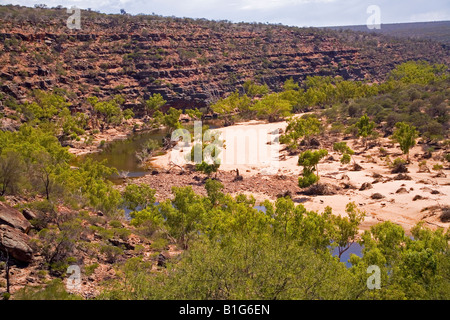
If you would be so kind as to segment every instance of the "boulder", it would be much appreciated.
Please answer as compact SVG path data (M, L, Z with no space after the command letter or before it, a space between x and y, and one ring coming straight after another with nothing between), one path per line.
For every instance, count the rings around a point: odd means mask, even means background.
M371 195L371 199L375 199L376 200L385 198L385 196L379 193L376 193Z
M166 266L166 262L167 258L161 253L160 253L157 259L157 266L161 267L165 267Z
M396 192L398 194L403 194L410 193L405 189L407 188L401 187L403 188L399 188Z
M315 138L311 138L309 142L309 146L312 148L320 148L321 144L319 140Z
M129 243L130 242L125 241L122 239L116 238L112 238L114 239L109 239L109 242L113 245L118 247L122 247L123 249L130 250L134 250L135 248L135 246L134 245Z
M406 173L408 172L408 168L407 168L405 163L400 163L398 164L392 169L391 173L395 174Z
M6 204L0 202L0 225L7 225L11 227L19 230L26 233L30 230L32 226L28 220L24 217L22 213Z
M359 190L362 191L366 190L371 189L373 188L372 184L368 182L364 182L366 183L363 183Z
M277 195L277 198L283 198L288 197L292 198L292 192L290 190L286 190L281 192Z
M440 215L440 220L443 222L450 222L450 207L446 206L448 207L443 207L442 210L441 217Z
M27 208L26 208L22 210L22 213L24 217L28 220L32 220L37 218L37 216L34 212Z
M337 194L337 189L334 185L317 183L315 184L314 184L304 191L304 194L309 195L332 195Z
M31 262L33 253L32 249L29 245L30 237L22 232L7 225L0 225L0 251L7 252L16 260L27 263Z
M401 173L397 175L392 179L397 180L412 180L412 179L409 175L402 173Z

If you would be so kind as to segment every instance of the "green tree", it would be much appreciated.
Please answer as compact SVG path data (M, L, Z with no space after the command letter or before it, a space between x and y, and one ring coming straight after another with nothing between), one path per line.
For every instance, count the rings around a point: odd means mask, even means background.
M121 281L122 285L111 289L105 293L104 298L113 298L117 296L128 299L189 299L210 300L261 299L265 300L302 299L344 299L349 297L352 278L344 266L328 255L321 255L307 247L300 247L289 240L274 236L262 237L254 233L243 233L230 237L225 235L223 241L212 241L204 239L197 241L181 256L179 261L172 262L164 274L149 273L149 267L141 263L138 265L134 264L134 277L140 280L138 282L128 278ZM131 280L131 290L124 290L127 279Z
M179 120L182 112L181 110L178 110L172 107L170 107L166 114L164 114L158 110L154 114L155 119L161 124L165 126L169 129L169 136L174 130L182 128L182 126Z
M217 131L210 131L207 126L201 129L204 132L202 142L194 142L194 143L191 149L191 153L188 156L189 160L193 160L196 162L195 166L197 171L200 171L208 175L208 177L213 173L217 172L220 166L220 160L219 155L223 146L223 142L220 138L220 133Z
M239 94L238 90L237 90L231 94L227 97L218 101L210 107L213 111L218 113L223 117L225 121L225 125L232 125L234 122L234 115L239 112L243 112L244 113L248 111L250 107L251 103L251 99L246 94L242 95Z
M49 120L53 118L62 110L67 109L71 104L67 102L66 98L61 95L54 93L48 93L44 91L40 90L35 90L31 93L34 100L32 103L26 102L25 104L21 105L20 110L28 121L42 121Z
M267 84L261 85L257 85L254 81L250 80L247 80L243 85L244 90L245 94L252 98L258 96L260 97L265 95L268 94L269 90Z
M210 179L208 179L205 184L205 188L207 192L208 197L211 202L211 203L214 207L223 201L225 196L222 192L224 185L220 182L216 180Z
M187 108L186 113L190 118L195 119L201 119L203 114L201 111L196 108L194 109L188 109Z
M284 134L280 136L280 142L288 146L289 150L294 151L298 149L300 139L304 139L306 145L310 145L311 138L314 136L319 134L322 130L321 121L314 116L304 116L300 118L290 118Z
M328 151L325 149L321 149L316 151L307 150L299 155L298 164L299 166L303 166L302 177L299 177L298 181L301 188L307 187L319 181L318 162L327 155L328 155ZM313 173L317 171L317 175Z
M196 234L203 221L206 214L206 209L203 203L203 198L193 192L191 185L187 187L173 187L172 191L174 194L174 201L166 200L159 205L159 214L166 219L165 224L167 233L170 238L174 239L181 244L184 249L187 249L191 240L199 235Z
M19 184L22 179L25 169L24 163L21 156L17 151L11 150L3 150L0 156L0 177L1 189L0 194L1 196L5 195L7 191L14 193L17 191Z
M338 249L338 257L341 258L342 254L346 252L351 246L355 241L358 234L358 229L360 224L364 219L365 213L357 208L356 204L353 202L347 204L346 209L347 217L343 217L339 215L333 215L332 217L334 229L333 240Z
M354 151L348 146L346 142L342 141L344 142L337 142L333 144L333 150L336 151L342 155L341 162L343 164L348 164L350 161L352 157L351 157L354 153Z
M409 151L416 143L416 139L418 136L418 132L415 127L408 124L403 122L396 123L394 132L391 138L399 144L401 149L403 153L407 155L407 160L409 163Z
M425 85L437 81L443 80L447 78L446 71L448 69L446 65L440 64L435 64L433 65L425 61L408 61L398 66L392 71L390 75L390 79L394 80L399 81L406 84L421 84Z
M166 104L167 102L163 97L161 94L157 93L156 94L152 94L149 98L150 99L145 100L145 111L147 115L149 115L153 114Z
M62 172L58 177L60 184L64 183L65 189L65 195L72 198L79 199L78 205L87 205L108 214L113 215L117 213L118 208L122 202L122 198L120 192L114 188L112 182L107 179L117 173L117 169L105 166L106 161L100 162L94 161L91 159L86 159L78 165L77 169L70 169Z
M58 181L57 178L58 173L65 168L67 168L67 162L60 162L55 159L48 153L44 151L34 153L34 159L32 167L32 175L33 179L37 184L42 186L47 200L50 200L50 196L51 194L57 186Z
M355 125L358 130L358 136L363 138L363 143L366 148L367 146L367 137L371 135L374 132L375 124L373 121L370 121L369 117L365 114L357 121Z
M97 97L93 96L88 98L88 101L91 105L93 109L95 116L95 120L98 120L98 117L102 119L103 123L110 124L120 124L123 118L123 115L121 107L125 101L123 97L117 94L114 98L104 101L99 101ZM104 125L101 125L102 130Z
M146 184L137 185L135 184L131 184L126 186L123 193L124 205L128 208L133 211L137 210L139 208L144 211L148 207L154 205L156 200L155 198L156 190L151 188Z
M254 105L250 107L250 110L255 111L258 117L261 117L269 120L269 122L273 122L280 121L284 117L290 115L292 110L292 106L290 102L286 100L282 99L281 95L277 93L273 93L265 96L260 100L257 101Z

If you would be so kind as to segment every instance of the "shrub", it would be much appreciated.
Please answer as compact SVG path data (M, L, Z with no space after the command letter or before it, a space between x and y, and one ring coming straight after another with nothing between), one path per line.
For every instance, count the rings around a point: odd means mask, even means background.
M383 157L388 155L388 152L385 148L381 147L379 149L380 156Z
M121 222L118 220L111 220L109 223L110 226L114 228L121 228L123 227Z
M319 179L319 175L314 174L315 170L318 174L318 162L329 153L326 149L322 149L317 151L312 151L308 150L300 154L298 161L298 165L303 166L303 171L302 173L303 177L300 177L298 181L300 187L303 188L310 186L313 184L317 183Z
M97 263L93 263L93 264L86 266L85 267L85 275L88 276L92 275L99 266L99 264Z
M44 286L39 286L35 287L31 286L26 286L22 289L21 289L14 295L14 299L19 300L79 300L83 299L80 296L68 293L62 280L60 279L56 279L51 281L51 282Z
M100 248L100 252L106 256L106 260L108 263L112 263L116 262L117 258L123 254L123 249L120 248L115 246L107 245L105 245Z
M408 162L409 160L409 151L416 143L415 139L418 137L418 133L415 127L403 122L398 122L400 123L396 123L395 128L396 128L391 138L399 144L401 149L403 153L407 155Z
M392 169L391 173L404 173L408 172L408 170L406 166L406 162L404 159L400 158L396 158L392 163L391 165Z
M310 186L318 182L319 180L319 176L314 174L315 173L309 172L311 173L304 173L303 176L298 178L298 184L300 188L305 188Z

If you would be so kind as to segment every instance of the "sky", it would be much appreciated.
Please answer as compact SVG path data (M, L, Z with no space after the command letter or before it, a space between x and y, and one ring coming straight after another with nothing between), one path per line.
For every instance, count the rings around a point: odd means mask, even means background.
M60 5L67 7L75 6L82 9L88 8L105 13L119 13L122 8L129 14L155 14L167 16L198 18L204 18L214 20L228 20L234 22L243 22L280 23L286 25L303 27L310 26L317 27L328 26L365 25L370 17L375 12L367 10L369 6L375 5L379 7L381 23L391 23L437 21L450 20L450 0L444 0L94 0L74 0L70 1L50 0L0 0L0 4L15 4L33 7L36 4L45 4L49 7Z

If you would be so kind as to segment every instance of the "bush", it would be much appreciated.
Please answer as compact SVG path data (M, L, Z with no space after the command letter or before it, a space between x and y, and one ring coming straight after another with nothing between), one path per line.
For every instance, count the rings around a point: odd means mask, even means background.
M317 151L312 151L308 150L300 154L298 161L298 165L303 166L303 170L302 175L298 180L299 186L303 188L310 186L313 184L317 183L319 179L319 175L314 174L314 171L319 172L317 167L320 160L328 154L328 152L325 148Z
M88 276L92 275L99 266L99 264L97 263L93 263L93 264L86 266L85 267L85 275Z
M109 263L115 263L118 257L122 255L123 255L123 249L120 248L115 246L107 245L105 245L100 248L100 252L106 256L106 261Z
M114 230L113 228L114 235L118 237L123 240L127 240L131 234L131 231L125 228L115 228Z
M110 226L114 228L121 228L123 227L121 222L117 220L111 220L109 223Z
M19 300L83 300L80 296L68 293L62 280L60 279L55 279L49 283L44 286L36 286L38 287L26 286L20 290L14 295L14 299Z
M387 156L388 154L388 152L385 148L381 147L379 149L380 156L383 157Z
M162 237L159 237L152 242L150 247L154 250L158 251L163 250L165 250L168 244L168 240Z
M391 138L399 144L401 149L403 153L407 155L408 162L409 160L409 150L414 147L416 143L415 139L418 137L418 133L415 127L403 122L398 122L400 123L396 123L395 128L396 128Z
M391 165L392 167L392 173L404 173L408 172L408 170L406 166L406 162L404 159L400 158L396 158L392 163Z
M298 178L298 184L300 188L305 188L310 186L318 182L319 181L319 177L313 173L310 173L305 175L305 174L301 177Z

